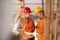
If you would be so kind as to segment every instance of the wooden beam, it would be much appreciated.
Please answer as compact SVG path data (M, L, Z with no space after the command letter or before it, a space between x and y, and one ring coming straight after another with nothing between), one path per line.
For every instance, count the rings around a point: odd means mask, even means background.
M50 4L51 0L46 0L46 4L45 7L46 5L45 16L45 23L44 27L45 31L45 40L50 40L50 32L49 34L50 28L50 19L51 13L50 15L51 9L51 5L50 7L51 3Z
M46 13L45 20L45 40L53 40L53 28L54 24L53 26L54 22L54 0L46 0L46 6L45 15Z
M50 15L50 40L54 40L54 29L53 31L54 27L54 0L50 0L51 2L50 1L51 4L50 5L51 9L50 12L51 10Z
M57 0L57 10L56 14L57 24L57 40L60 40L60 0Z

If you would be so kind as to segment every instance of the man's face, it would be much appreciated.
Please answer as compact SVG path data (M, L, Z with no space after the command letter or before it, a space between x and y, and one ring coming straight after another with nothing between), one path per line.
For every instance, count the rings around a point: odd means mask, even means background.
M38 17L43 18L43 14L42 13L44 12L38 12L37 15Z
M30 13L25 13L25 17L27 18L30 17Z

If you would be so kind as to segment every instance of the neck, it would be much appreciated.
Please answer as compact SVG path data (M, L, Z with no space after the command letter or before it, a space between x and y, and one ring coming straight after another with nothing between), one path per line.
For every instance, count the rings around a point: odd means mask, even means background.
M31 18L29 17L24 17L27 18Z
M39 18L41 17L37 17L41 20L45 17Z

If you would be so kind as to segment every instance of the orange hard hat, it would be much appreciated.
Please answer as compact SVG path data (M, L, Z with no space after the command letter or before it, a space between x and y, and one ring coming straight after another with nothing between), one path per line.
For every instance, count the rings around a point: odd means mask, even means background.
M25 7L23 11L26 13L31 13L32 12L30 8L29 7Z

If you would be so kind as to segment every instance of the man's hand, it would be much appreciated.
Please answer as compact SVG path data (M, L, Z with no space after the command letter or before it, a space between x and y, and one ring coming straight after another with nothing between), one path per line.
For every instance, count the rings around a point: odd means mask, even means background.
M44 36L44 33L39 33L40 36Z
M21 34L25 34L25 32L26 31L22 30L18 33Z

